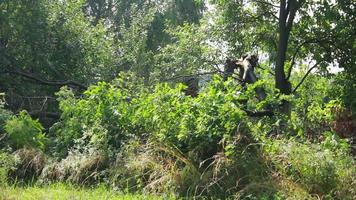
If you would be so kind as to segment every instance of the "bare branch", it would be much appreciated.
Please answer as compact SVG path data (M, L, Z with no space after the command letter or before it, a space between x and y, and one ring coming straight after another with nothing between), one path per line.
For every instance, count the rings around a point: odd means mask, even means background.
M303 42L299 45L297 47L294 53L292 58L292 62L290 67L288 71L288 74L286 79L289 80L289 78L290 78L293 67L295 65L297 56L298 55L300 50L304 45L313 43L317 43L326 41L325 38L319 39L312 38L314 39L310 39Z
M51 112L37 111L33 111L28 113L30 114L28 115L31 115L31 117L38 118L42 117L46 117L51 118L58 119L60 118L60 114L59 113Z
M278 21L279 17L278 19L278 15L277 17L274 13L270 12L265 12L271 15L272 17Z
M270 75L275 76L275 73L274 72L269 70L269 69L264 68L259 65L258 65L255 67L263 70L267 70Z
M81 89L87 89L87 86L72 80L47 80L40 77L38 75L20 70L18 66L19 66L17 60L13 57L7 54L4 48L0 48L0 50L1 54L6 61L7 61L9 66L12 66L18 69L12 70L5 70L1 72L0 73L5 73L14 74L31 80L35 81L40 84L45 85L56 86L60 86L69 85L78 87ZM54 67L50 66L51 70ZM59 72L54 72L57 73Z
M260 0L255 0L256 3L264 4L275 8L280 8L280 6L272 4L272 3L266 1Z
M182 75L176 76L169 78L161 80L162 81L164 82L169 81L177 80L178 79L189 78L197 76L207 75L212 74L221 73L221 71L219 70L214 70L216 71L205 72L193 74L187 75Z
M43 79L31 73L21 71L17 70L11 71L8 70L4 72L7 73L18 75L25 78L36 81L38 83L44 85L55 86L59 86L70 85L78 87L81 89L87 89L87 86L84 85L80 83L70 80L53 80L55 81Z
M318 66L321 62L320 60L319 62L315 63L314 66L311 67L304 76L301 80L297 85L293 91L291 92L294 93L295 93L299 87L300 87L307 77L311 72L312 70Z
M252 117L262 117L266 116L270 117L274 116L274 112L270 111L271 110L259 111L252 111L244 109L242 109L246 112L247 116Z
M292 60L292 62L290 68L289 67L287 77L286 79L289 80L289 78L290 78L293 66L294 66L296 57L300 50L302 46L304 46L306 43L306 41L304 42L298 46L296 50L293 55Z
M51 96L26 96L16 95L18 96L25 99L47 99L56 100L56 98Z

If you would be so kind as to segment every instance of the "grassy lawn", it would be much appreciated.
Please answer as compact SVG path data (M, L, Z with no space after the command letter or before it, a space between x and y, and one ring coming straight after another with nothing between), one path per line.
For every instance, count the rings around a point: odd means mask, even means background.
M56 184L51 186L39 187L16 187L12 186L8 187L4 187L0 186L0 200L95 200L122 200L143 199L154 200L163 198L157 196L147 195L120 194L114 192L107 189L103 187L99 187L95 189L84 189L74 188L66 185L60 184Z

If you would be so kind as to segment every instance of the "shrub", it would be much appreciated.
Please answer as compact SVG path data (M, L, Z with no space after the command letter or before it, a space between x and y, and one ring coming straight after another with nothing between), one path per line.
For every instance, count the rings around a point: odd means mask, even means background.
M223 138L228 139L234 134L238 126L245 123L246 116L245 112L241 110L238 101L240 97L236 91L241 88L231 81L223 82L220 78L216 78L201 90L199 95L195 98L187 96L183 93L184 85L179 85L173 89L166 84L157 85L152 93L145 96L139 100L138 109L136 110L133 122L144 126L146 132L150 133L159 140L166 141L175 145L184 152L194 149L198 153L200 158L204 160L212 156L219 151L219 143Z
M79 99L69 90L64 88L59 93L60 106L63 113L59 122L50 129L57 137L58 150L64 156L70 151L66 158L47 167L43 174L43 180L60 180L81 183L89 183L103 180L120 190L129 191L142 191L158 193L173 193L181 197L206 197L227 198L234 195L239 198L252 199L309 198L313 195L345 199L355 194L353 187L355 178L354 161L348 154L349 147L346 142L335 138L329 125L332 118L331 108L339 105L337 101L324 102L320 96L310 99L308 95L301 97L283 96L279 98L267 97L265 101L256 103L254 88L264 83L259 82L245 91L233 80L223 81L217 77L206 84L197 97L186 96L184 92L185 86L179 84L174 87L164 83L149 87L132 82L129 77L121 77L111 83L101 82L90 87ZM279 99L287 98L296 105L290 120L280 115L255 119L248 118L245 109L261 109L267 105L277 106ZM316 129L310 140L308 131ZM253 99L246 104L238 103L246 99ZM115 165L110 165L117 155ZM100 149L100 154L92 153ZM295 137L290 136L296 133Z
M65 156L69 149L76 145L81 147L88 146L94 146L97 148L108 149L109 146L113 149L119 149L126 140L138 134L138 130L132 125L131 118L135 106L130 103L130 99L134 98L132 94L131 89L123 79L119 79L110 84L101 82L96 85L92 86L84 93L84 97L79 99L75 98L72 92L64 87L58 94L60 102L60 108L62 111L61 121L57 123L50 129L50 133L57 136L57 150L61 156Z
M127 141L133 138L151 137L174 144L184 152L194 149L200 156L202 160L210 157L218 151L218 143L222 138L229 139L239 125L244 124L246 114L239 107L238 98L241 98L235 90L241 88L232 81L223 82L220 78L215 78L207 87L202 90L197 98L193 98L184 94L184 85L178 85L172 88L167 84L159 84L150 90L144 89L140 86L133 88L129 82L119 79L110 84L102 82L89 88L82 99L77 99L64 90L60 91L66 97L61 99L60 106L63 112L60 122L50 129L58 136L59 149L66 150L76 145L83 147L87 145L99 148L106 148L116 151ZM134 88L136 93L131 93Z
M132 141L122 149L121 153L117 157L115 165L110 170L110 181L114 188L118 190L130 192L143 191L150 193L157 193L161 194L166 193L180 193L186 195L188 187L192 190L197 183L196 181L199 180L200 173L197 168L198 166L184 154L172 146L167 146L163 144L159 144L154 141L150 141L143 143L136 141Z
M6 136L4 128L5 125L7 120L11 118L12 114L11 112L5 109L4 108L4 100L2 99L4 94L5 93L0 93L0 150L4 145L5 147L5 143L3 143L4 140Z
M0 152L0 186L5 185L8 183L8 174L10 170L13 170L16 165L16 160L14 156L8 153L4 152Z
M0 104L0 133L1 135L4 131L3 127L5 126L7 120L11 118L12 114L11 112L7 110L2 108Z
M18 149L25 147L30 147L35 148L44 149L46 140L45 135L42 131L45 130L44 129L38 120L33 120L26 111L22 111L16 116L14 116L7 121L5 126L5 130L9 136L9 140L10 144L13 148Z
M15 166L10 170L9 169L8 176L9 178L12 183L34 183L37 179L41 173L43 169L46 164L46 159L44 154L40 151L36 149L24 148L16 150L13 154L13 155L17 161Z

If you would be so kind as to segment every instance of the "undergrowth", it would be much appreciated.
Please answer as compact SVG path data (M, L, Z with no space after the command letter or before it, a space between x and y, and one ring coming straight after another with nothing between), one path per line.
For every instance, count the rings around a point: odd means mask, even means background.
M103 185L111 190L125 194L130 193L150 194L168 198L223 199L356 199L356 176L355 163L348 140L339 138L332 128L333 110L341 106L337 101L324 102L316 99L312 104L307 104L302 100L308 96L298 98L286 97L296 106L288 120L285 116L277 115L271 117L249 118L245 109L258 110L268 105L271 107L278 106L279 99L270 96L258 104L253 92L256 85L245 89L232 80L224 81L216 77L202 89L197 97L185 96L184 91L186 86L180 85L173 87L167 84L159 84L153 87L144 87L141 81L128 76L119 78L111 83L100 83L89 88L82 97L75 97L71 89L63 88L58 94L62 112L61 120L51 127L47 135L43 135L41 125L24 113L6 119L5 140L1 141L4 150L0 155L0 185L15 184L19 186L38 184L45 187L49 184L63 183L76 186L95 187ZM10 195L18 189L7 186L5 190ZM301 107L309 106L307 111ZM265 84L259 81L258 86ZM33 189L41 193L41 189Z

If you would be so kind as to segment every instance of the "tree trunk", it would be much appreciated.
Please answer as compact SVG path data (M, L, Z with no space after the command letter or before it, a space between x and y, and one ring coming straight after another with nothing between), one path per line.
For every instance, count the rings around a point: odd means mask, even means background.
M280 23L279 38L278 48L277 57L275 71L275 84L277 89L283 94L287 95L291 94L291 86L290 82L286 79L284 67L286 58L286 54L288 43L289 34L281 24ZM290 114L290 103L287 101L283 101L282 104L282 112L288 115Z
M285 65L286 55L288 48L288 42L291 29L296 12L298 7L296 0L288 0L288 4L285 0L281 0L280 4L279 23L279 28L278 49L275 70L275 87L283 94L287 95L291 94L291 84L286 77L285 72ZM290 116L291 108L291 104L287 101L282 101L282 112Z

